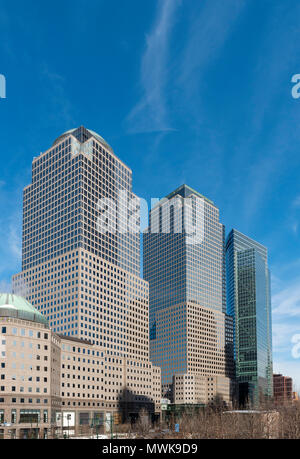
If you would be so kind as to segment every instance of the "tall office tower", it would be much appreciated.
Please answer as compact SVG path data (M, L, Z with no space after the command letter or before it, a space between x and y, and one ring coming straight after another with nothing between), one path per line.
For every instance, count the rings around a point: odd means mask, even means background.
M149 365L148 307L148 284L140 276L139 234L128 227L130 219L128 205L135 196L132 192L132 172L115 154L110 146L98 134L83 127L65 133L56 139L51 148L32 160L32 183L24 189L23 222L22 272L13 277L13 292L25 296L47 319L52 330L63 335L86 340L105 349L107 354L135 359L138 366Z
M270 286L270 275L268 267L268 255L265 247L236 230L232 230L228 236L226 246L227 292L227 298L228 314L234 319L234 347L237 381L239 385L240 403L244 404L246 400L254 405L258 404L262 397L269 397L273 395L272 367L272 338L271 315Z
M162 377L163 395L172 398L179 403L185 398L180 395L189 388L182 389L182 384L189 384L192 375L199 375L206 378L194 378L195 395L188 403L201 403L211 399L222 386L222 394L229 402L229 378L230 369L226 353L232 343L232 334L230 330L231 319L224 314L224 227L219 221L219 211L214 203L184 184L158 203L150 212L150 221L148 230L144 234L144 277L149 283L150 307L150 358L154 364L161 367ZM208 385L213 389L208 398L206 390L208 377L212 379ZM214 384L214 376L219 376L219 383ZM227 326L229 333L224 333Z
M134 197L132 190L132 172L114 153L104 139L94 132L81 127L65 133L56 139L51 148L32 161L32 184L24 188L23 215L22 271L27 270L80 247L125 270L139 276L140 270L139 234L126 231L126 210L125 195L118 199L120 190L128 193L128 200ZM100 233L97 228L98 199L111 198L116 204L117 231Z

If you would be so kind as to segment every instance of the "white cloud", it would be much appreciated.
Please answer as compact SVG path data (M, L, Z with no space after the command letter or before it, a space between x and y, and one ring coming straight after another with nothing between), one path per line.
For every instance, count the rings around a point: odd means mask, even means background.
M6 214L0 221L0 250L2 254L0 262L0 275L6 279L10 276L12 272L17 272L21 263L22 249L22 211L15 212L15 207L9 206L9 202L16 202L15 193L4 193L2 204L7 205L7 210ZM12 210L11 214L8 213Z
M300 196L297 196L293 202L292 205L294 207L300 207Z
M192 10L193 17L189 31L187 45L183 53L181 71L178 79L186 94L193 98L195 97L195 89L200 86L201 88L200 80L207 65L218 58L220 51L224 45L232 30L232 28L247 2L243 0L228 0L225 2L222 0L201 2L201 8L196 12Z
M129 127L129 132L139 132L166 131L171 130L166 102L165 91L165 87L168 73L167 64L169 52L169 44L176 11L182 1L178 0L165 0L159 2L159 8L156 21L153 29L149 36L146 37L146 50L143 56L141 66L141 84L143 92L142 98L129 114L126 121Z
M74 109L72 104L67 94L67 82L63 76L49 68L50 67L45 62L40 65L40 76L47 88L48 92L47 91L48 103L47 108L48 112L47 123L51 122L56 125L57 124L71 126L75 124L73 115Z
M278 317L282 316L295 317L300 316L300 280L298 279L282 290L277 293L272 297L273 311L273 315Z
M281 322L273 321L272 328L273 348L274 352L280 354L284 354L290 358L292 355L292 347L293 349L292 338L293 336L300 333L300 322L296 321L288 322L290 321Z
M11 284L5 280L0 280L0 293L10 293L11 291Z
M202 110L199 90L203 91L204 72L212 61L216 60L232 30L232 28L244 7L247 3L243 0L218 0L187 4L183 3L184 9L180 18L178 13L181 0L160 0L157 15L154 26L151 32L146 38L146 49L142 59L140 81L143 94L140 100L131 111L125 120L130 133L174 131L174 112L185 118L194 118L194 122L198 123ZM180 42L174 38L177 53L172 53L172 39L177 33L182 34L185 29L184 37ZM177 20L185 18L185 22L180 24L180 28L174 30ZM204 113L201 117L205 117Z
M292 272L299 268L299 260L295 260L281 267L281 274L280 278L272 276L272 285L276 287L276 293L272 295L272 317L273 347L273 371L279 373L292 377L295 383L297 390L300 390L300 359L293 358L293 349L295 345L292 340L294 335L300 335L300 279L297 278L287 281ZM284 280L281 276L285 273Z
M294 222L291 226L291 229L294 234L297 234L298 232L298 226L299 226L298 222Z
M19 234L19 229L20 228L15 225L10 225L9 230L8 241L10 249L15 258L16 258L21 261L22 253L22 242L21 237Z

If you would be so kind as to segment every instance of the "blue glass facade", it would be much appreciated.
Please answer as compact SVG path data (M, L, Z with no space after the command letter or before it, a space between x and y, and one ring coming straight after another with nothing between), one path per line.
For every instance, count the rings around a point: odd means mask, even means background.
M243 404L247 399L256 406L258 404L261 396L272 396L273 391L272 382L272 341L270 291L270 276L267 261L267 249L261 245L236 230L232 230L227 239L226 247L227 301L227 313L233 317L234 323L234 348L236 367L236 375L240 390L240 400Z

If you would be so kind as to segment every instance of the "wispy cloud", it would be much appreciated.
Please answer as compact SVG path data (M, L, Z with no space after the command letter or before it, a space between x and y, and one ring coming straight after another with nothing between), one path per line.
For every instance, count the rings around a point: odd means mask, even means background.
M190 12L191 16L190 26L188 32L187 43L183 51L182 58L181 70L178 76L178 85L182 87L186 96L193 107L199 106L199 100L195 98L196 93L199 97L199 90L203 91L203 78L205 70L210 63L217 60L221 51L229 36L235 23L247 2L243 0L228 0L225 2L222 0L217 0L211 1L201 2L200 9L197 3L197 9Z
M22 247L22 210L20 206L19 198L22 194L22 187L18 186L12 190L8 190L4 187L1 191L0 209L1 213L0 224L0 251L2 255L0 261L0 279L7 282L13 272L17 272L20 268ZM11 203L16 203L16 207L11 205Z
M160 0L159 3L157 17L152 31L146 38L146 49L142 59L141 68L141 85L143 94L141 99L129 114L126 120L129 132L134 133L142 132L165 131L172 130L170 123L168 109L166 99L166 86L168 75L168 60L171 34L175 19L176 12L181 2L180 0Z
M20 261L22 256L22 242L20 232L19 230L20 228L14 224L11 224L9 228L8 241L8 242L11 252L18 261Z
M289 285L283 282L276 283L281 289L272 297L273 307L272 313L273 319L272 329L273 339L273 346L274 372L278 372L292 377L294 381L296 390L300 390L300 370L299 359L295 359L293 355L293 349L294 345L292 340L293 336L300 334L300 279L292 281ZM282 288L283 284L286 287Z
M237 136L235 150L232 156L232 163L236 165L233 174L237 173L243 178L236 192L241 193L241 188L251 189L251 193L247 193L244 205L244 218L246 223L250 225L255 215L266 201L264 197L274 191L277 177L280 177L287 163L287 157L300 138L299 132L292 127L299 123L299 115L293 111L293 105L289 105L290 95L290 71L298 57L299 28L295 26L295 19L300 13L300 6L295 4L295 9L287 8L287 5L279 2L273 4L271 13L268 17L264 29L263 39L259 42L260 48L257 48L256 61L253 67L253 73L249 75L249 90L247 100L248 107L247 116L247 127L241 131L241 138ZM246 162L251 165L243 176L240 172ZM282 114L278 118L273 120L274 112ZM259 142L263 140L263 145L258 147ZM277 56L281 56L280 63ZM295 226L291 229L296 230Z
M0 264L0 275L9 273L11 269L19 269L21 261L22 252L21 229L21 214L19 215L8 215L6 219L2 219L0 222L0 250L3 255Z
M56 125L58 124L63 125L71 126L75 125L73 116L74 108L67 94L67 83L64 77L52 69L44 62L40 67L40 74L41 78L47 86L49 90L49 94L47 94L48 99L47 114L47 123L51 122Z
M297 322L293 321L289 322L280 320L282 321L277 322L277 321L273 323L272 331L273 339L273 346L277 353L284 354L291 357L292 347L291 340L293 335L300 333L300 323L296 321Z
M5 280L0 280L0 293L10 293L11 291L11 283L10 283Z
M300 207L300 196L297 196L292 203L292 206L297 208Z
M273 307L273 315L277 317L283 316L290 317L300 317L300 279L296 279L293 283L289 285L285 288L277 293L272 297Z
M299 226L298 222L293 222L291 226L291 229L294 234L298 234L298 226Z

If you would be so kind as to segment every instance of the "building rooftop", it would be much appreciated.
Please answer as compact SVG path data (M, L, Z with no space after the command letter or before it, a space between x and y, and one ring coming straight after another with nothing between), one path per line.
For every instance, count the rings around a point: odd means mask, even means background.
M207 202L215 206L214 202L212 201L189 186L185 184L183 184L175 190L169 194L167 195L165 199L170 199L176 195L180 195L185 198L189 197L190 195L194 194L203 199Z
M64 334L57 333L57 334L61 339L66 340L67 340L81 344L92 345L94 344L89 340L86 340L74 337L64 335Z
M64 138L69 136L72 135L77 138L77 140L83 143L91 137L93 137L97 140L106 148L111 152L113 153L113 149L112 148L99 134L94 131L87 129L83 126L80 126L80 127L69 130L65 132L61 135L54 141L53 146L61 142Z
M35 322L43 324L49 327L47 319L25 299L19 296L13 294L5 293L0 293L0 317L12 317Z
M187 198L192 195L196 195L202 199L206 202L216 207L215 203L209 199L192 188L185 184L183 184L175 190L167 195L167 196L159 200L154 206L151 210L152 210L166 202L171 199L177 195L178 195L184 198Z

